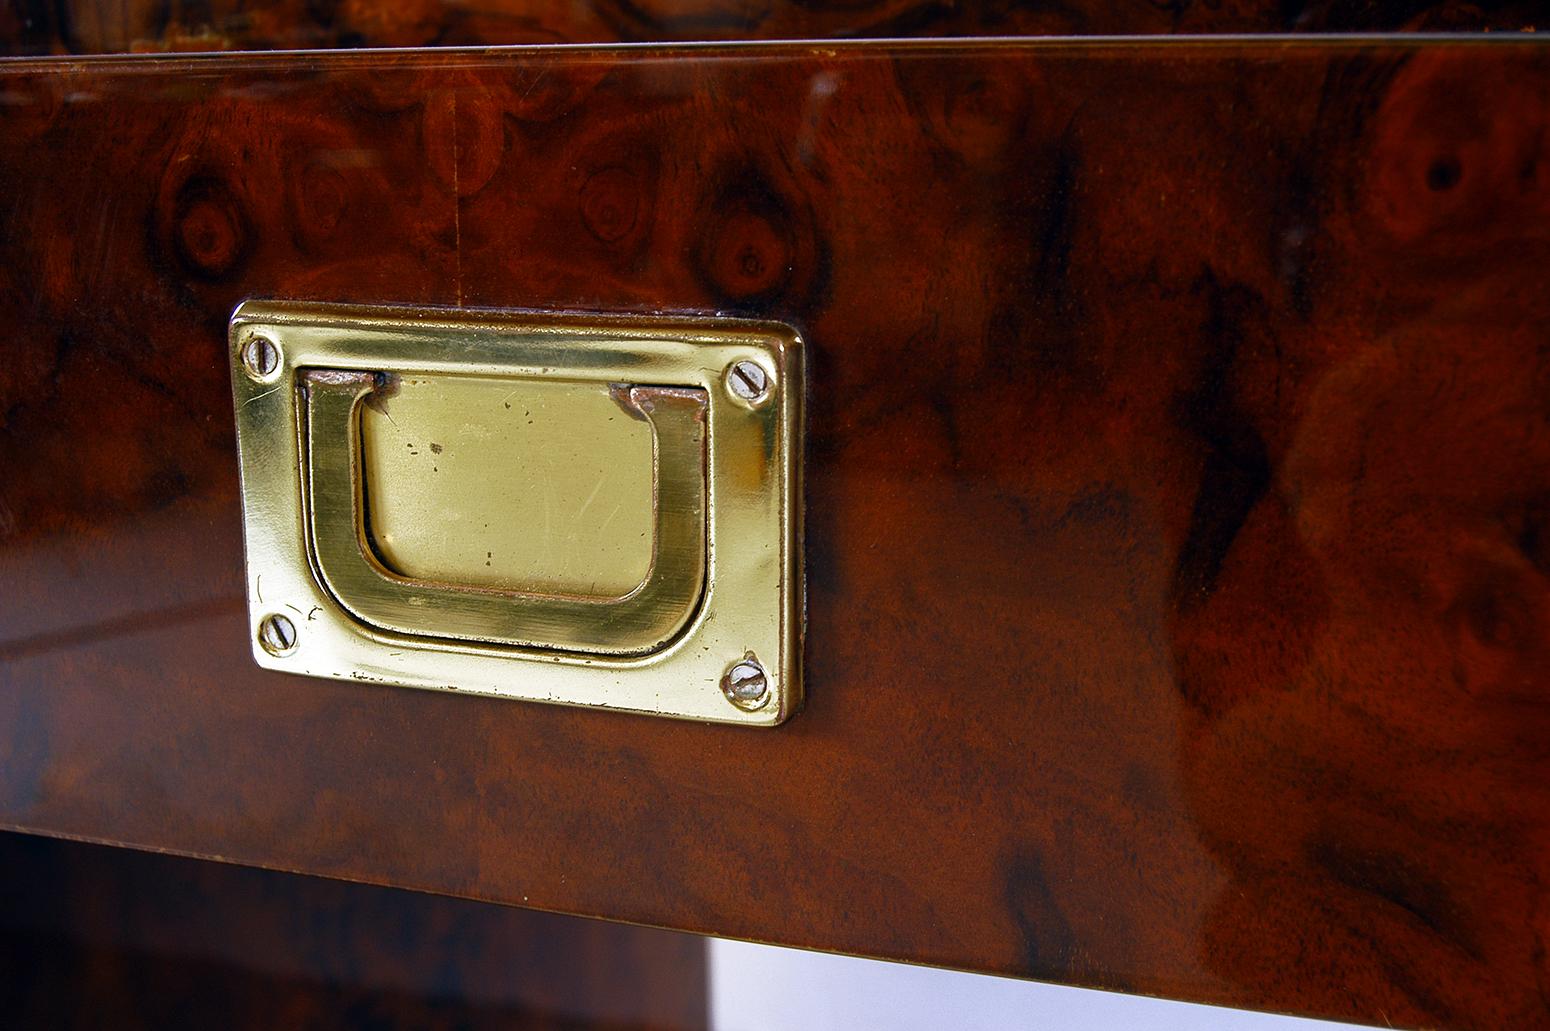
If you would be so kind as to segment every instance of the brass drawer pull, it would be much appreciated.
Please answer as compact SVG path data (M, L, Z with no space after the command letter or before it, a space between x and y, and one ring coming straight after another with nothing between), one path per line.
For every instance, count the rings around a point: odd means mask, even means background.
M800 340L786 327L721 319L627 319L247 301L232 315L231 354L241 464L254 656L264 666L289 672L762 725L781 723L800 700Z

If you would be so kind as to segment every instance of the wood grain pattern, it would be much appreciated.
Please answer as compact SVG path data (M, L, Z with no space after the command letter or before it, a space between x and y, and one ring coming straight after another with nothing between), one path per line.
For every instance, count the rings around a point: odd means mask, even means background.
M1069 0L1059 4L1018 2L958 3L941 0L663 0L486 0L474 5L461 0L59 0L5 0L0 8L0 54L126 53L133 51L195 51L512 45L517 44L987 36L1142 35L1206 33L1532 31L1546 25L1546 10L1539 0L1121 0Z
M0 824L730 935L1180 997L1413 1026L1549 1027L1550 683L1550 350L1545 347L1550 52L1535 43L1394 43L839 46L725 50L223 58L0 68L0 325ZM807 709L779 731L757 732L264 674L248 658L224 323L246 297L770 315L799 326L810 345Z
M7 1027L21 1029L233 1029L369 1028L381 1031L545 1031L549 1029L648 1029L696 1031L707 1026L705 942L692 936L398 891L14 834L0 836L0 1003Z

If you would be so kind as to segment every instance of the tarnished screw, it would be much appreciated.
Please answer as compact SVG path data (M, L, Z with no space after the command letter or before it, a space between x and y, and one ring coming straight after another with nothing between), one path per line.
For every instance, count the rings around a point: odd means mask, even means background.
M255 379L264 379L273 374L280 364L280 352L278 346L265 336L254 336L245 343L241 350L241 360L248 374Z
M288 617L280 614L272 614L265 617L260 623L258 629L258 641L267 653L278 657L287 654L295 648L297 640L297 633L294 625Z
M749 360L741 360L732 364L727 371L726 380L728 388L734 395L746 401L757 403L766 398L770 389L770 377L764 368L756 362Z
M756 658L750 653L730 667L722 679L721 686L728 699L736 706L747 711L753 711L763 707L770 698L767 674Z

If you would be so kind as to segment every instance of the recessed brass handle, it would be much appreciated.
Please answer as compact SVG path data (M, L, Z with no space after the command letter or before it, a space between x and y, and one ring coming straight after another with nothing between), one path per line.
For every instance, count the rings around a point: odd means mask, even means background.
M796 712L802 696L801 413L804 385L802 338L790 326L734 319L353 305L248 299L232 313L229 347L241 482L251 648L256 663L270 670L301 675L755 726L778 725Z
M342 607L367 624L403 634L613 656L642 655L659 649L681 631L695 615L705 588L707 544L706 391L691 388L634 386L615 392L623 408L650 424L653 438L654 527L650 568L642 582L622 595L607 597L526 593L413 579L389 570L373 550L366 531L360 420L360 407L377 387L378 377L369 371L305 370L304 375L308 533L319 576Z

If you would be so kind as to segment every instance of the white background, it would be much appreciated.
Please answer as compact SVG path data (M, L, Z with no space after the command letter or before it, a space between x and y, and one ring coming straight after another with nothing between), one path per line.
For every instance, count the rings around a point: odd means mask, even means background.
M708 942L711 1024L714 1031L994 1031L1049 1028L1053 1031L1336 1031L1354 1026L1100 992L714 939Z

